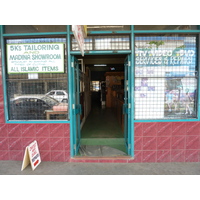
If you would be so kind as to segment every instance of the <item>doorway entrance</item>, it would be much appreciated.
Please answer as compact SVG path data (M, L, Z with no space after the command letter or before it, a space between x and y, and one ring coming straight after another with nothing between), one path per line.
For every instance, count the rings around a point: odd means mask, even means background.
M75 155L78 156L106 157L113 156L128 156L129 155L130 144L128 144L129 131L128 124L130 123L130 119L128 109L129 92L128 75L128 63L130 63L130 57L126 55L120 55L110 56L101 55L97 56L88 56L72 58L72 61L75 63L74 68L74 94L75 110L73 120L77 120L73 129L74 143L76 147Z

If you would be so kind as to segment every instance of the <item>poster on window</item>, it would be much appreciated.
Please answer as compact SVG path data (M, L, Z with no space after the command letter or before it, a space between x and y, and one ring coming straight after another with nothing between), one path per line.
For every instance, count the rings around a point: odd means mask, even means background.
M135 119L164 119L187 118L196 118L196 93L197 89L196 68L196 37L136 37L135 64Z
M7 70L8 74L34 73L64 73L64 44L62 43L26 43L22 44L7 44Z

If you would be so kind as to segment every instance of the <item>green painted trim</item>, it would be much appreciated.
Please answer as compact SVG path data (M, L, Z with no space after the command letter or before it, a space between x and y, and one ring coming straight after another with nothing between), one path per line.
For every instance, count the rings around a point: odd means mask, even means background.
M134 30L136 31L132 31L137 34L138 33L146 33L144 34L153 33L155 34L160 33L200 33L200 30Z
M3 34L3 37L14 37L19 36L17 37L28 36L51 36L60 35L58 36L62 35L64 36L68 33L66 32L44 32L44 33L42 32L40 33L21 33L7 34Z
M115 50L117 51L86 51L85 50L84 55L100 55L100 54L104 55L111 54L109 55L113 55L117 54L115 55L120 54L130 54L131 52L131 50L123 50L125 51L121 50L119 51ZM70 51L70 54L73 55L80 55L82 54L78 51Z

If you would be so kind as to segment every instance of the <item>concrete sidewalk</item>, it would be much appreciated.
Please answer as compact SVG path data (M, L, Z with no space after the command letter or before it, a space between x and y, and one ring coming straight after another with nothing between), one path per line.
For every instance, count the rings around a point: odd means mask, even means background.
M141 163L131 163L127 164L123 163L77 163L55 162L41 162L39 166L33 171L32 170L30 165L26 167L23 171L21 171L22 161L0 161L0 175L200 175L200 163Z

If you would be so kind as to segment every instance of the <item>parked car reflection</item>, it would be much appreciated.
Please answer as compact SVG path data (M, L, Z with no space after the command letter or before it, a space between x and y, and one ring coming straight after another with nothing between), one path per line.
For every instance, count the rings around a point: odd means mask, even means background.
M62 102L63 99L68 99L68 93L64 90L52 90L49 92L45 94L59 101L60 102Z
M57 100L48 96L44 95L26 95L22 96L19 96L15 98L10 101L10 113L9 111L10 120L42 120L46 119L45 112L47 110L51 110L54 108L53 107L61 105L59 104L61 103Z

